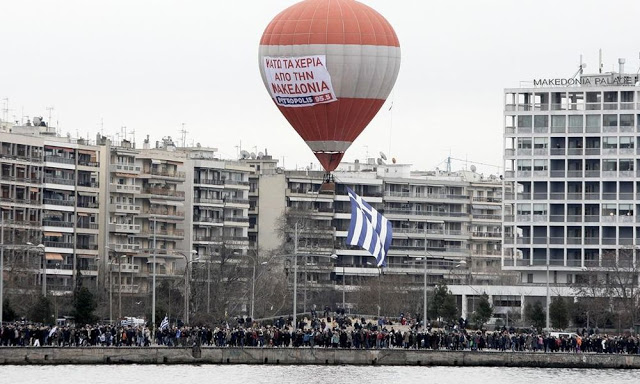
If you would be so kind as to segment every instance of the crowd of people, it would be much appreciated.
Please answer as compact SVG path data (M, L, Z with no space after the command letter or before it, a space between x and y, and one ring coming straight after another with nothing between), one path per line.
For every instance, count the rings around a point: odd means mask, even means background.
M309 319L301 320L294 328L291 319L280 318L268 324L240 320L233 323L223 322L216 327L202 326L167 326L153 331L143 325L122 325L48 326L16 323L0 326L0 346L43 346L66 347L91 346L142 347L155 345L173 347L209 346L213 347L318 348L369 349L392 348L442 350L463 350L482 351L486 350L523 352L612 353L640 354L640 341L634 334L614 335L603 334L595 330L586 330L560 335L552 333L539 333L532 329L517 330L504 328L492 331L469 330L454 323L437 329L428 326L426 330L416 324L411 324L403 319L393 323L383 318L368 321L364 318L354 319L339 314L333 318L313 316Z

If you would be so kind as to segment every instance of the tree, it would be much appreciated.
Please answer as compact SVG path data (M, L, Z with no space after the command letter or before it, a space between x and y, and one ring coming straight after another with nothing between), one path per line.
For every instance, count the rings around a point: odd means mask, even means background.
M458 315L458 311L455 299L445 283L440 283L435 287L434 296L430 303L429 313L436 319L441 318L445 321L457 320Z
M34 322L38 323L49 324L53 324L53 315L51 305L51 301L46 297L42 295L39 295L38 298L31 307L29 311L29 319Z
M488 294L484 293L480 296L477 308L474 314L474 320L478 328L481 329L485 323L489 321L489 320L493 314L493 309L489 301Z
M9 299L4 299L3 304L3 320L9 322L14 321L17 317L17 315L10 302Z
M82 287L76 291L73 303L73 314L76 324L81 325L94 323L97 319L93 311L97 308L97 304L92 293L86 287Z
M539 332L545 327L546 319L546 315L541 303L537 301L532 305L528 302L525 307L525 317Z
M569 314L568 307L566 301L562 297L558 296L559 297L554 298L550 304L549 311L551 326L557 329L564 329L568 327L569 323Z

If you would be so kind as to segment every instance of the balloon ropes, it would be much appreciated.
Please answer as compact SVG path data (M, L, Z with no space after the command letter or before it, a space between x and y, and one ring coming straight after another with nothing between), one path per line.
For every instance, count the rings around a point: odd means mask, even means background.
M304 0L282 11L267 26L261 38L259 50L259 66L264 84L280 111L313 152L326 172L324 189L332 192L334 188L331 172L338 166L345 152L378 112L394 86L400 68L400 46L395 32L387 20L372 8L354 0Z

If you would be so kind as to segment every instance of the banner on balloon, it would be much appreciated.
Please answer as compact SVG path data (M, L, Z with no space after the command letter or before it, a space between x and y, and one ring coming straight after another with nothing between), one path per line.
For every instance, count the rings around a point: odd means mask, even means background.
M316 55L312 56L290 57L274 57L264 56L263 63L268 87L273 98L278 105L286 107L304 107L337 101L331 82L331 77L325 65L326 61L326 55Z

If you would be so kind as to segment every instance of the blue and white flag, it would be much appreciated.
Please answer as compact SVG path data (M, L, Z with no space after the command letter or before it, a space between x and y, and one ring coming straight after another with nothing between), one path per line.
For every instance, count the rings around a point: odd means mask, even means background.
M165 316L165 317L162 321L160 325L160 329L163 330L169 327L169 321L167 316Z
M381 267L386 265L386 257L392 238L392 230L391 223L369 204L349 188L346 188L351 202L351 219L346 242L350 245L357 245L368 251L371 255L375 257L377 262L377 266Z

